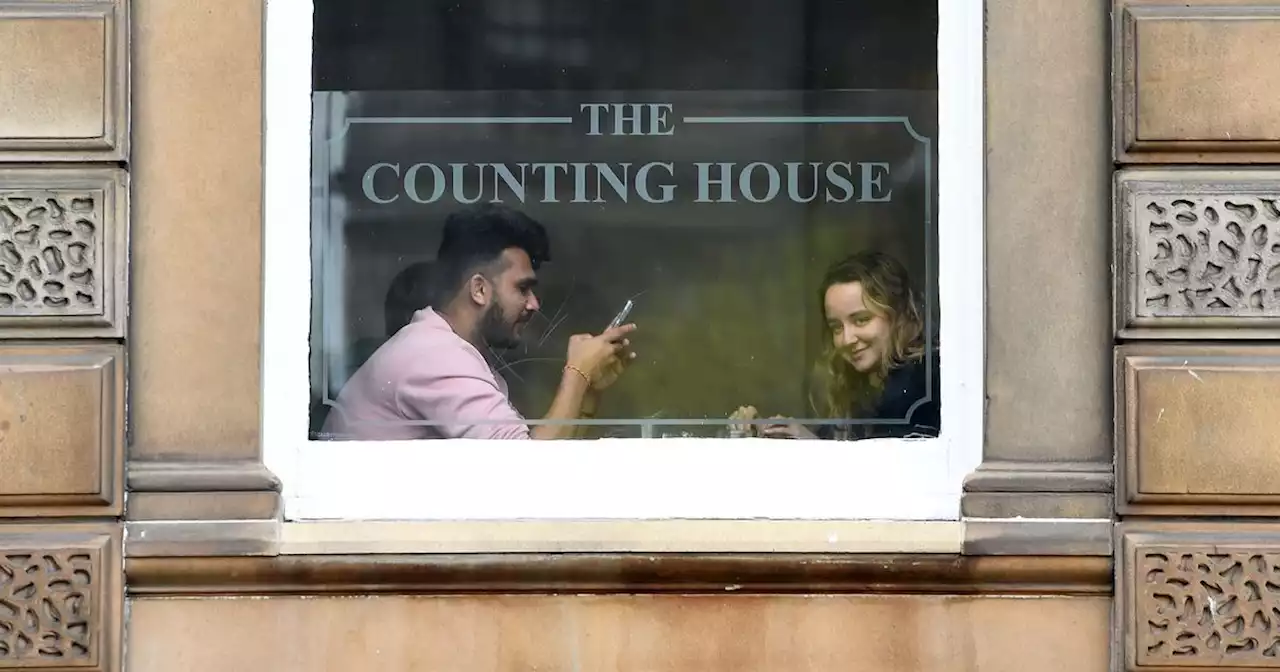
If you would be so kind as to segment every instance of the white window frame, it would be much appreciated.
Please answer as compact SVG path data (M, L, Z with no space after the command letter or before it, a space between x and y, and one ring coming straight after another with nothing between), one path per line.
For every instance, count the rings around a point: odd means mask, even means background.
M262 438L265 464L283 480L286 520L723 519L958 520L962 479L981 463L984 421L984 219L983 0L939 0L939 114L939 255L942 433L931 439L877 439L858 441L780 441L764 439L620 439L541 441L324 442L308 440L309 386L311 164L310 159L312 0L269 0L266 5L265 58L265 193Z

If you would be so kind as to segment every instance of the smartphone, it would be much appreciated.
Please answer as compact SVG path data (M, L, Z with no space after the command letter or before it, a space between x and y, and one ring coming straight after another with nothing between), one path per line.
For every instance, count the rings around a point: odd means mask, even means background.
M621 326L631 311L634 305L633 300L628 299L622 308L610 323L606 330Z

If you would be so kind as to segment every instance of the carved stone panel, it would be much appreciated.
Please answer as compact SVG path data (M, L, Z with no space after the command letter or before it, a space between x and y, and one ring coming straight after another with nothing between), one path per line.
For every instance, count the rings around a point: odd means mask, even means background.
M1153 546L1141 549L1136 559L1138 575L1146 578L1139 598L1142 617L1148 627L1140 631L1139 660L1144 663L1177 661L1182 658L1210 655L1220 657L1224 662L1280 664L1280 589L1273 580L1280 571L1280 547L1269 553L1251 550L1224 553L1212 546L1182 548Z
M129 0L105 0L74 2L66 0L0 0L0 99L0 162L45 161L119 161L128 159L129 61Z
M34 344L0 344L0 517L120 515L123 509L124 397L124 346L113 343L78 344L74 343Z
M124 335L127 291L128 227L126 175L121 170L105 168L9 169L0 169L0 338L27 337L120 337Z
M1125 671L1185 670L1189 668L1252 670L1280 668L1280 526L1171 525L1125 524L1119 527L1121 556L1117 563L1117 601Z
M1116 328L1120 338L1255 338L1280 334L1280 171L1167 169L1121 171L1116 177Z
M63 525L0 525L0 669L36 669L48 672L73 670L87 672L119 670L123 590L119 524Z
M1280 100L1271 93L1280 85L1280 68L1275 67L1273 35L1280 27L1280 6L1254 0L1201 0L1173 3L1162 0L1115 0L1113 35L1113 94L1116 159L1122 163L1274 163L1280 160Z

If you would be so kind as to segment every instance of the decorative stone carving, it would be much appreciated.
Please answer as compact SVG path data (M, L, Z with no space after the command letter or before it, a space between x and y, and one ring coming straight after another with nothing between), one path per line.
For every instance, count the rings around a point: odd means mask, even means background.
M31 660L69 665L89 660L96 637L91 631L90 620L96 607L93 589L98 573L92 554L80 552L9 552L0 557L0 660Z
M1280 234L1280 212L1275 199L1252 196L1242 198L1218 197L1175 198L1165 197L1147 197L1138 223L1149 234L1140 238L1139 260L1145 267L1140 283L1143 301L1137 308L1141 316L1193 316L1231 311L1237 314L1270 316L1280 314Z
M1226 523L1178 523L1126 522L1119 525L1116 601L1121 646L1117 652L1119 669L1135 672L1161 672L1193 669L1280 670L1280 526L1272 524Z
M1140 549L1136 575L1142 579L1138 608L1140 614L1138 655L1140 664L1175 664L1180 661L1213 660L1215 665L1259 665L1280 667L1280 554L1255 551L1219 552L1211 547L1193 548L1169 548L1154 547Z
M1279 331L1280 323L1280 171L1206 171L1170 169L1120 172L1117 178L1117 258L1116 281L1117 329L1121 337L1257 338L1260 330Z
M0 526L0 669L83 670L89 672L118 670L123 600L119 523L95 525L81 524L10 525Z
M0 196L0 315L52 314L57 315L93 315L101 313L102 277L94 274L95 259L102 222L100 200L93 191L74 195L66 192L44 191L40 192L11 192Z
M124 172L113 169L0 169L0 337L51 337L122 336L124 332L125 298L127 294L127 210Z

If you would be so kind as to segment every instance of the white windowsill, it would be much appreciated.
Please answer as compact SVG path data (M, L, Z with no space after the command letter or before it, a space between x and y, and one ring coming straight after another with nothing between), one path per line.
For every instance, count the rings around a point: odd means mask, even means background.
M933 522L869 521L717 521L695 520L636 521L571 521L325 522L286 523L281 530L279 550L284 555L500 553L859 553L864 554L897 553L953 554L961 552L965 525L959 521Z
M865 519L957 520L960 482L948 468L943 440L787 441L760 439L575 440L571 441L309 442L298 447L297 472L285 493L287 520L359 519L364 520L457 519L651 519L674 518L741 519Z

